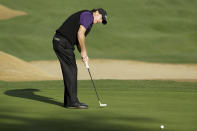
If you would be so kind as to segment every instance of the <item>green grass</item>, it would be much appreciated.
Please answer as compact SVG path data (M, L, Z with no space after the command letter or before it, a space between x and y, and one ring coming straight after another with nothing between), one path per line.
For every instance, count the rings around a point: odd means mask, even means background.
M104 80L97 80L95 83L99 92L102 96L102 102L108 104L108 107L99 109L95 94L90 81L79 81L79 87L78 89L79 99L89 105L89 109L85 110L71 109L62 108L63 100L63 81L57 81L27 82L0 82L0 130L5 131L41 131L45 130L50 131L59 130L88 131L86 130L95 131L106 131L104 130L113 131L159 131L162 124L166 126L165 131L196 131L197 111L196 98L197 100L197 83L190 83L167 81L126 81Z
M197 16L197 7L196 9L197 1L195 0L164 0L160 1L156 0L123 0L119 1L109 0L98 0L100 1L82 0L75 1L67 0L60 0L56 1L52 0L17 0L17 2L13 0L0 0L0 3L14 9L22 10L26 11L29 15L19 17L9 20L0 21L0 48L1 50L28 61L33 60L44 60L57 59L53 51L51 42L54 32L70 14L82 9L90 9L98 7L103 7L108 11L109 23L107 26L97 25L94 26L92 31L87 38L87 47L89 58L104 58L136 60L145 61L171 63L197 63Z

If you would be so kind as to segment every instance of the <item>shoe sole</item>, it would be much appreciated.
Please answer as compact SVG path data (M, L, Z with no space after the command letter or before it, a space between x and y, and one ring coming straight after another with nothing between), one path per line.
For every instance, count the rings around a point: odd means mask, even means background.
M88 109L88 107L67 107L65 108L72 109Z

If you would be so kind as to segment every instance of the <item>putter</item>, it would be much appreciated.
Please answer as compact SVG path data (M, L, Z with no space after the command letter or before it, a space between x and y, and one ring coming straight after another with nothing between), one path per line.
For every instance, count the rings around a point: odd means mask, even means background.
M96 94L100 107L106 107L108 105L106 104L102 104L100 101L100 99L97 91L93 80L92 77L92 75L91 75L88 62L85 62L85 65L88 70L91 80L93 84L94 89L96 93Z

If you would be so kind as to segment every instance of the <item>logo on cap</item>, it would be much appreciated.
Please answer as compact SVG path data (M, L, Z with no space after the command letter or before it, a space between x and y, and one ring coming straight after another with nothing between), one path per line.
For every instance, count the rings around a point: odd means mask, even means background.
M105 15L106 20L107 19L107 15Z

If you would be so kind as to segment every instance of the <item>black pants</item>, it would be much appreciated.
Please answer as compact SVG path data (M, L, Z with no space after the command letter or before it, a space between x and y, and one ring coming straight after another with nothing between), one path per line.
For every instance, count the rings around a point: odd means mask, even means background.
M74 103L79 102L77 95L77 67L76 60L74 52L74 47L72 46L71 45L68 40L63 37L59 35L55 35L53 39L53 48L60 62L61 67L62 71L63 78L64 84L64 106L70 106Z

